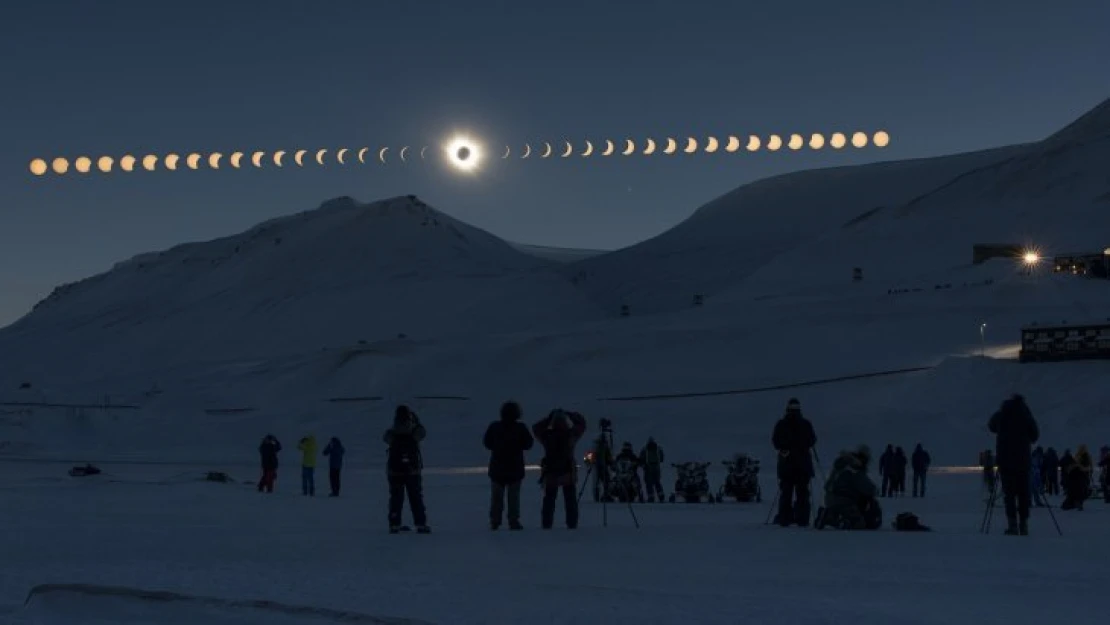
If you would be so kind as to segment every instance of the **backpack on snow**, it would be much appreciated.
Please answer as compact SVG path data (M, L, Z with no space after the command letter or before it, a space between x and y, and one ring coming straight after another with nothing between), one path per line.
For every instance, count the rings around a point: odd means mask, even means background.
M400 435L394 434L392 442L388 450L387 466L390 473L395 474L414 474L420 470L420 452L418 443L412 434Z
M897 515L892 524L893 529L897 531L932 531L929 527L921 524L919 518L913 514L908 512L904 512Z

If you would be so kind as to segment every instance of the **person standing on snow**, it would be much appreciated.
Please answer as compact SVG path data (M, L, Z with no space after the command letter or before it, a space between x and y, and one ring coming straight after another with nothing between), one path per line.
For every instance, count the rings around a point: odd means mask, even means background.
M490 530L498 530L502 522L506 495L508 499L508 519L510 531L524 529L520 522L520 498L521 484L525 476L525 452L534 447L534 438L528 427L519 421L522 417L522 407L512 400L501 405L499 419L488 426L483 438L484 447L490 451L488 473L491 483Z
M338 497L340 492L341 482L341 474L345 450L340 440L336 437L332 437L324 449L323 454L329 457L329 471L330 497Z
M898 496L904 496L906 476L906 472L908 460L903 449L900 446L895 448L894 455L892 459L890 468L891 476L891 495L897 493Z
M427 524L426 512L422 489L422 456L419 443L426 438L426 429L420 422L416 414L406 405L399 405L395 410L393 425L383 433L383 441L388 445L387 462L387 474L389 489L389 505L388 520L390 533L399 533L402 529L402 512L406 493L408 498L411 514L418 533L430 533L430 528Z
M541 511L541 524L543 529L551 529L553 525L556 500L561 489L563 497L567 529L576 529L578 522L579 512L575 489L577 472L577 465L575 455L575 446L586 431L586 420L579 414L558 409L554 409L544 418L533 425L532 432L544 448L543 473L541 478L544 488L544 493Z
M315 486L314 477L316 462L317 443L314 435L310 434L300 439L297 449L302 452L302 495L307 496L314 496L315 492Z
M891 495L893 490L892 485L892 476L891 467L893 463L894 455L894 448L892 444L888 444L879 459L878 466L878 472L881 478L881 497L887 497Z
M1030 504L1030 469L1032 465L1031 447L1039 440L1039 427L1022 395L1015 394L1003 402L999 410L993 414L988 423L988 430L996 436L996 448L994 462L1000 477L1008 526L1005 535L1027 535Z
M594 442L592 457L594 476L594 484L592 490L594 502L611 502L612 498L607 490L612 476L612 469L614 462L614 457L607 438L603 431Z
M644 483L648 502L656 502L656 496L661 503L665 497L661 482L662 472L662 465L665 460L664 450L657 443L653 437L649 437L646 444L639 454L639 461L644 470Z
M259 447L262 474L257 488L259 492L273 493L278 467L278 454L282 448L280 443L273 434L267 434L262 441Z
M925 451L919 442L911 456L911 462L913 473L913 480L912 497L925 496L926 478L928 470L931 464L931 456Z
M810 513L810 483L814 475L814 470L812 454L817 441L812 424L802 416L799 400L792 398L788 402L785 414L775 425L772 436L772 443L778 454L777 473L780 489L777 523L782 527L786 527L793 523L803 527L808 526Z

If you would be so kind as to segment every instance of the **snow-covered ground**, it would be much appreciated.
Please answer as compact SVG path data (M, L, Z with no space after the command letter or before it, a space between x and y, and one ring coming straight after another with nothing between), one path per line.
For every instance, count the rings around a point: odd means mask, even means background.
M573 533L558 526L548 533L538 530L539 492L529 486L523 493L523 533L492 533L486 528L487 484L484 475L434 474L425 477L432 536L386 534L384 481L378 470L354 470L347 474L343 497L306 499L296 494L297 470L287 461L274 496L258 495L249 484L228 485L196 481L209 466L150 467L104 464L104 476L68 479L62 465L1 464L4 530L0 535L0 599L9 613L0 618L21 625L159 624L163 625L352 622L469 624L702 623L710 624L879 625L895 622L916 624L1086 622L1102 609L1100 568L1110 550L1110 506L1092 501L1083 512L1054 511L1065 535L1058 537L1046 510L1034 510L1029 538L1002 537L999 508L989 537L978 533L985 507L979 478L965 474L934 474L925 499L884 500L885 518L908 509L934 528L932 533L813 531L764 525L770 504L636 504L637 530L626 505L608 505L608 528L602 527L602 508L585 497L581 527ZM28 593L39 584L87 584L227 599L183 601L136 597L134 591L111 593L59 589ZM230 475L249 481L255 474L245 468ZM272 601L282 605L259 606L251 601ZM374 620L359 615L408 620Z

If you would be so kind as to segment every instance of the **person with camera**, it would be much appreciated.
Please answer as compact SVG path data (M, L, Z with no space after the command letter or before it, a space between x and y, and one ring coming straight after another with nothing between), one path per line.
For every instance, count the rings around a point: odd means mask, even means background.
M430 533L430 528L427 523L422 487L422 458L420 444L426 436L426 430L415 413L407 406L402 404L396 407L393 424L383 435L383 441L388 445L387 460L387 474L389 489L389 505L388 520L390 533L397 533L405 529L401 522L404 501L407 494L411 514L418 533Z
M812 424L802 416L799 400L792 398L788 402L785 414L775 425L772 436L773 447L778 451L777 475L780 488L778 514L775 521L784 528L794 523L804 528L809 525L810 509L810 483L814 476L813 449L816 444L816 436Z
M267 434L262 441L259 447L260 459L262 474L257 487L258 492L273 493L278 467L278 454L282 448L281 444L275 436L271 434Z
M524 528L520 522L520 496L521 484L525 474L525 461L524 452L531 449L534 444L534 438L528 427L520 422L522 415L522 407L514 401L507 401L501 407L499 420L491 423L484 434L483 444L490 452L488 475L491 481L490 530L498 530L502 522L506 496L508 500L508 520L510 530L520 530Z
M314 435L310 434L301 438L297 448L302 454L302 496L314 496L315 492L315 474L317 443Z
M545 454L543 459L541 480L544 492L541 510L541 524L543 529L551 529L554 522L554 513L557 496L562 490L566 519L566 525L569 530L577 527L579 514L576 493L577 464L575 454L575 446L586 431L586 421L580 414L559 409L554 409L544 418L533 425L532 432L544 448Z
M1007 523L1006 535L1028 535L1028 520L1031 502L1030 483L1030 471L1032 464L1032 447L1039 439L1039 427L1023 396L1015 394L1003 402L1001 406L988 420L988 430L996 436L996 447L994 458L1001 484Z

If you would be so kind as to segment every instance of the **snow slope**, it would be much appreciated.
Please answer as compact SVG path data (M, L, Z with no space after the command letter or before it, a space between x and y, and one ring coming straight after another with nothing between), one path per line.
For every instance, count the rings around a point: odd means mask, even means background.
M520 251L537 257L562 263L570 263L606 253L605 251L599 250L567 248L510 243L516 249Z
M910 509L936 531L928 533L814 531L763 525L771 504L636 505L637 530L626 506L609 505L605 529L602 509L585 497L578 531L563 530L561 510L554 531L538 531L539 491L529 486L522 491L523 533L491 532L485 527L488 486L485 475L431 475L424 481L433 534L390 536L384 532L386 491L379 471L347 470L345 494L337 499L299 497L293 467L282 468L275 495L259 496L251 486L167 479L180 469L106 466L103 478L65 479L60 467L3 464L0 483L6 509L22 511L1 520L0 619L15 625L190 625L203 622L224 625L366 623L368 618L339 618L337 614L377 616L381 622L451 625L625 623L656 625L681 623L775 625L885 625L894 621L922 625L1086 622L1096 619L1104 607L1097 564L1110 547L1105 527L1110 506L1091 501L1083 513L1054 511L1064 535L1058 536L1045 509L1033 510L1028 539L1001 536L1002 510L995 510L990 536L978 533L984 510L980 480L974 475L933 475L926 499L883 500L885 518ZM68 591L30 593L39 584L82 584L131 588L111 594ZM153 590L197 599L150 601ZM765 493L774 482L764 474Z
M969 264L974 243L1031 243L1049 251L1102 250L1110 243L1110 174L1104 164L1110 160L1110 100L1042 142L953 156L793 173L748 184L705 205L677 227L640 244L578 262L571 269L585 277L579 284L611 310L625 303L641 314L688 307L695 292L711 298L724 291L740 290L750 295L776 289L849 281L853 267L863 267L866 276L887 281L904 280Z
M519 252L501 240L435 210L409 196L364 205L342 197L311 211L266 222L238 235L138 256L101 275L60 287L23 319L0 331L0 350L8 356L0 367L0 379L91 378L104 372L105 363L154 374L173 365L235 357L257 357L393 338L402 333L414 338L507 331L577 322L598 317L601 313L547 262Z

